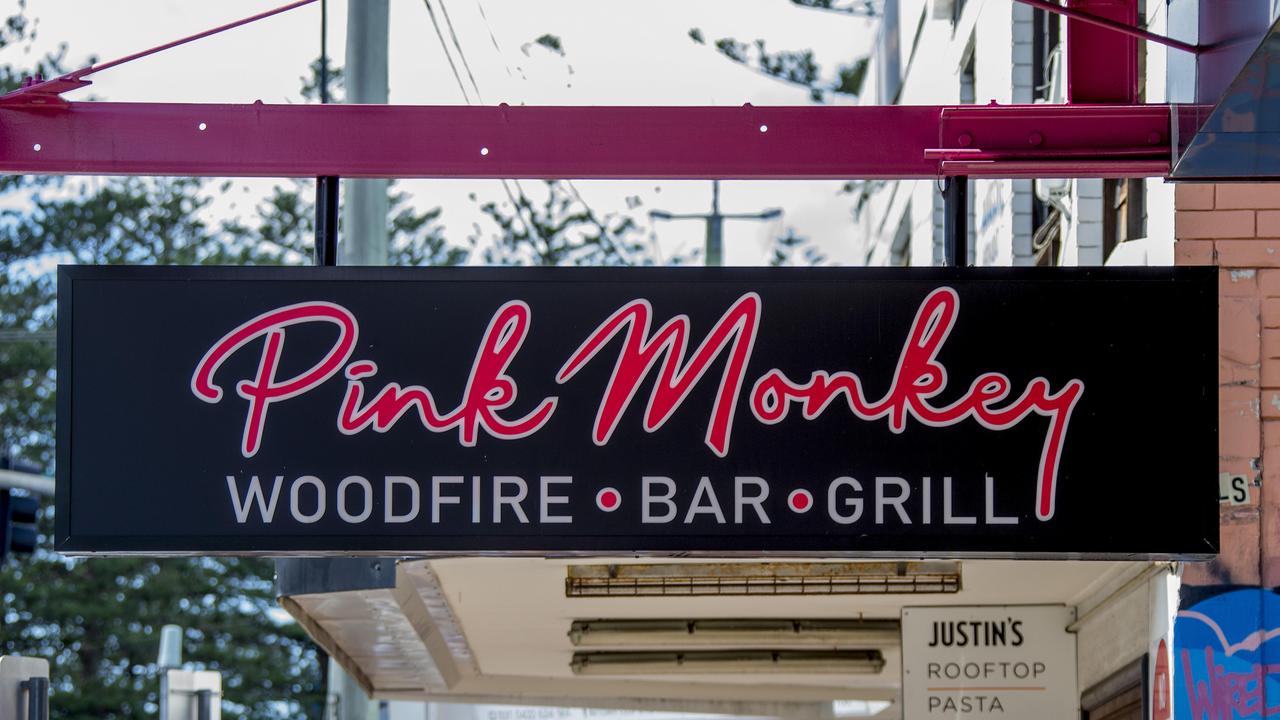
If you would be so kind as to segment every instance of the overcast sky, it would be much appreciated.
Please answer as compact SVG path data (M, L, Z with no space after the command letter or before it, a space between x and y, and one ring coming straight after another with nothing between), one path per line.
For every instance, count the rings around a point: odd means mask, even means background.
M694 44L687 33L699 27L707 38L765 39L772 50L812 48L826 75L868 52L875 26L864 19L794 7L788 0L652 0L642 3L617 0L430 0L442 25L447 11L484 104L655 105L807 105L809 93L730 62L707 45ZM92 76L93 86L70 96L122 101L211 102L301 102L298 91L308 63L319 55L319 3ZM28 14L40 22L34 53L67 42L72 67L91 54L105 61L273 7L284 0L130 0L123 2L72 0L27 0ZM851 197L839 195L840 182L727 182L722 191L722 209L735 213L782 206L786 217L773 223L730 222L726 229L726 261L731 264L759 264L766 256L771 239L789 227L816 240L839 262L852 263ZM391 0L390 102L405 104L466 104L423 0ZM658 207L675 212L701 212L709 207L710 182L598 181L576 183L596 211L631 212L648 231L648 209ZM421 208L441 205L449 239L461 244L481 219L469 194L496 201L504 197L498 181L403 181L399 184ZM704 230L699 222L673 222L654 226L664 255L701 245ZM329 0L329 49L336 65L344 62L347 1ZM546 32L563 39L564 58L531 42ZM478 102L446 26L444 36L472 102ZM257 180L235 209L223 204L218 212L243 212L264 186ZM638 198L641 204L628 210L627 197Z

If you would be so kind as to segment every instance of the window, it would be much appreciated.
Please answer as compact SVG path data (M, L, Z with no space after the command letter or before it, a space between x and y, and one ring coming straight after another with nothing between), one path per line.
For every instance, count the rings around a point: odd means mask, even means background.
M1103 180L1103 257L1104 261L1120 243L1146 237L1146 220L1145 181L1140 178L1114 180Z
M1055 75L1058 75L1058 65L1061 61L1060 56L1060 42L1061 24L1059 15L1034 8L1032 28L1032 66L1033 102L1061 102L1053 97Z
M911 215L911 203L908 203L896 229L890 248L890 254L889 265L894 266L910 266Z
M1081 697L1081 715L1083 720L1142 720L1150 715L1146 710L1148 692L1147 679L1148 657L1144 655L1084 692Z
M961 64L959 79L960 83L959 92L959 103L964 104L972 104L976 102L976 54L973 37L971 38Z

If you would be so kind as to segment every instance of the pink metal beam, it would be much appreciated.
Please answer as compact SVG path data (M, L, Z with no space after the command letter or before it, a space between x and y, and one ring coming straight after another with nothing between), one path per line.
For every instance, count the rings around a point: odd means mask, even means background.
M1133 28L1138 24L1138 0L1065 0L1073 14L1066 23L1065 55L1068 103L1104 103L1127 104L1138 102L1141 94L1138 66L1138 41L1133 36L1116 32L1114 26ZM1103 16L1113 25L1099 25L1097 21ZM1089 16L1092 20L1080 19L1081 14Z
M1156 176L1168 172L1170 112L1169 106L1090 106L680 107L498 107L139 104L92 102L58 105L0 104L0 172L30 174L172 175L181 176L525 178L709 178L756 179L934 178L949 172L947 163L962 162L971 174L993 177L1019 175Z

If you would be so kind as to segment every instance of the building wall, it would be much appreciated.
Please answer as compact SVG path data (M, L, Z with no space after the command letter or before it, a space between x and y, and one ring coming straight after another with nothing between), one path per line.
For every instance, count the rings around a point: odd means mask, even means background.
M878 91L863 92L863 104L958 104L1023 104L1036 98L1033 9L1024 4L967 2L959 18L952 22L949 5L939 0L901 0L896 4L901 80L891 98ZM1175 612L1181 579L1171 571L1160 571L1142 582L1128 585L1130 578L1118 578L1111 587L1093 589L1078 599L1078 676L1080 692L1102 686L1146 655L1153 707L1157 707L1157 684L1169 689L1169 675L1157 675L1156 655L1170 656L1162 647L1171 646ZM1107 251L1105 233L1108 209L1102 179L1074 179L1057 205L1062 209L1060 250L1051 265L1169 265L1174 263L1174 187L1156 177L1143 182L1146 232ZM863 182L864 199L858 219L865 238L864 255L868 265L941 265L943 213L940 185L935 181ZM977 265L1032 265L1036 262L1034 214L1036 183L1027 179L974 179L970 184L970 263ZM1147 102L1161 102L1166 96L1166 47L1142 43L1144 58L1143 96ZM1146 26L1156 33L1166 32L1165 3L1146 1ZM1066 27L1060 25L1059 90L1049 101L1065 102ZM1280 358L1280 296L1277 292L1276 354ZM1280 397L1276 397L1276 441L1280 447ZM1187 565L1192 583L1203 566ZM1280 368L1277 364L1277 396L1280 392ZM872 53L873 66L884 53ZM1280 249L1277 245L1277 270L1280 274ZM947 5L946 14L932 11Z
M893 5L897 12L897 62L903 77L892 98L880 89L877 80L870 81L860 100L864 104L1032 103L1035 97L1033 8L1019 3L966 2L961 16L953 23L949 4L941 0L901 0ZM866 197L858 217L864 243L863 256L868 265L906 264L924 266L941 264L943 235L942 199L938 181L878 181L861 183ZM1106 263L1127 265L1172 264L1172 189L1157 178L1146 180L1147 235L1119 245L1109 256L1104 253L1103 228L1104 216L1103 181L1095 179L1069 181L1063 201L1060 250L1052 264L1094 266ZM970 183L970 263L983 267L1035 264L1033 207L1036 184L1031 180L973 179ZM1166 95L1165 48L1155 43L1142 43L1145 60L1144 95L1147 102L1161 102ZM1147 1L1145 25L1155 33L1165 32L1167 17L1163 3ZM1065 41L1058 56L1057 91L1049 100L1062 103L1065 90ZM879 47L872 53L870 78L878 78L885 55ZM906 228L906 248L895 248ZM1065 26L1060 24L1059 37L1065 39ZM971 58L972 82L966 80Z
M1280 650L1267 640L1280 619L1276 609L1280 584L1280 492L1267 492L1280 484L1280 184L1181 184L1176 187L1175 252L1178 265L1217 265L1219 282L1219 356L1218 371L1220 479L1241 476L1249 491L1247 500L1230 492L1220 503L1221 553L1215 561L1184 566L1173 654L1175 718L1196 716L1195 697L1210 701L1223 697L1226 679L1273 666ZM1269 683L1257 682L1254 712L1239 717L1260 717L1261 708L1280 709L1280 692ZM1215 639L1219 637L1232 644L1253 636L1258 642L1233 653Z
M1082 618L1077 633L1077 673L1079 689L1083 693L1106 682L1118 669L1142 660L1145 655L1150 657L1161 639L1168 641L1173 622L1173 613L1176 603L1170 602L1170 597L1176 598L1180 580L1169 566L1148 571L1139 576L1139 582L1130 582L1107 593L1097 595L1077 607L1077 616Z
M1035 98L1033 8L1019 3L966 1L962 14L953 22L949 4L939 0L902 0L896 4L901 83L892 98L873 87L863 94L862 103L941 104L1030 104ZM1146 656L1153 656L1160 641L1170 642L1175 607L1166 599L1177 592L1179 580L1173 572L1145 572L1146 579L1124 576L1105 587L1084 589L1075 602L1080 620L1077 627L1078 681L1082 695ZM1071 180L1061 201L1062 212L1060 251L1052 264L1096 266L1106 263L1133 265L1173 264L1173 188L1157 178L1145 182L1147 236L1122 243L1108 256L1104 253L1104 184L1098 179ZM941 265L944 210L938 181L865 181L863 207L857 218L865 238L864 256L868 265ZM1032 180L975 179L970 182L970 263L984 267L1035 264L1033 207L1036 186ZM1164 48L1146 43L1146 59L1145 96L1152 103L1165 97ZM1064 102L1066 25L1059 25L1058 91L1049 100ZM1163 3L1148 1L1146 25L1156 33L1165 30ZM872 52L872 65L885 53ZM883 75L871 70L871 79Z
M1215 562L1189 566L1183 578L1191 585L1280 585L1280 526L1271 510L1280 509L1280 493L1268 499L1264 488L1280 481L1280 185L1254 184L1180 184L1176 191L1175 249L1177 264L1219 266L1219 393L1220 473L1245 475L1253 491L1247 504L1221 506L1223 554Z

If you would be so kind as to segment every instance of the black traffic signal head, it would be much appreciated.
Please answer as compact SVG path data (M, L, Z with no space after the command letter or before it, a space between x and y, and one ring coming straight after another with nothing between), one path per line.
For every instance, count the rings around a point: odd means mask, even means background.
M9 489L0 489L0 562L11 552L29 554L33 552L37 544L38 535L36 526L39 504L35 497L13 494Z

